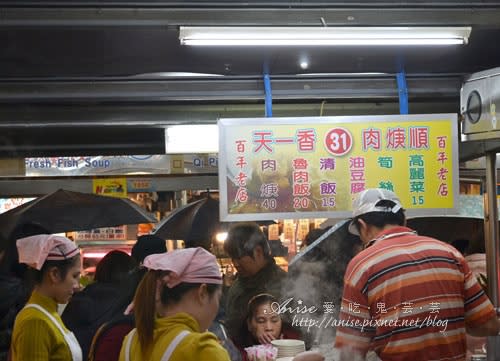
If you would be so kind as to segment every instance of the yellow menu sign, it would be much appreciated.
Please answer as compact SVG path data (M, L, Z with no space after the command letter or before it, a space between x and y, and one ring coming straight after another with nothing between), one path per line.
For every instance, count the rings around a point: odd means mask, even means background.
M336 117L226 119L219 120L220 143L219 156L219 179L221 194L221 215L224 221L254 220L282 218L305 218L346 217L350 215L352 200L356 194L367 188L379 187L394 191L411 214L454 213L455 198L458 190L458 150L457 119L456 114L437 114L433 115L403 115Z

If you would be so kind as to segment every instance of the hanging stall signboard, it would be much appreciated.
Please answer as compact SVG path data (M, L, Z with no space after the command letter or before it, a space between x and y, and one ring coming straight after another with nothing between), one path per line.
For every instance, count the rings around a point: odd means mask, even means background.
M127 225L112 227L107 227L85 231L80 231L74 232L75 241L123 241L127 240Z
M127 182L126 178L97 178L92 180L93 186L93 193L106 196L120 198L127 198Z
M219 182L221 194L221 218L225 221L258 220L282 218L337 218L350 216L352 200L356 194L367 188L379 187L392 190L399 196L409 215L428 214L455 214L455 198L458 192L458 151L457 114L422 115L354 116L330 117L224 119L219 121L220 142L219 151Z
M89 156L67 157L52 157L24 158L24 165L25 170L24 174L3 172L0 176L8 176L23 175L31 177L72 176L105 176L137 174L204 174L217 172L218 160L217 154L182 154L176 155L163 154L159 155L141 155L119 156Z

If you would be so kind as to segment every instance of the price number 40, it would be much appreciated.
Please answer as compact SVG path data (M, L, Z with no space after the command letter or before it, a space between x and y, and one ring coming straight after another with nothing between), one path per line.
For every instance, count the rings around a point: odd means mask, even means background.
M275 198L267 198L263 200L261 204L262 208L267 209L276 209L277 205L277 202Z

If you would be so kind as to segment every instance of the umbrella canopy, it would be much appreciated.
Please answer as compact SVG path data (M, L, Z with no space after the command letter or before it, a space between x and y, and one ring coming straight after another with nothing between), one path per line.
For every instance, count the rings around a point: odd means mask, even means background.
M36 224L52 233L93 229L95 228L116 226L126 224L153 223L157 221L155 217L128 199L124 198L116 198L86 193L74 192L60 189L54 192L35 199L0 215L0 230L6 239L12 238L13 232L17 228L27 224Z
M198 241L207 242L211 240L216 231L223 229L224 227L219 218L219 201L209 196L205 198L188 204L178 208L173 211L156 226L152 233L157 236L166 239L181 239L188 243Z
M164 239L175 239L184 240L188 246L198 245L210 242L215 234L219 231L227 230L229 223L220 221L219 206L219 200L214 199L208 195L207 197L187 204L174 210L155 227L152 234ZM274 224L274 221L257 221L256 223L260 225L267 225Z

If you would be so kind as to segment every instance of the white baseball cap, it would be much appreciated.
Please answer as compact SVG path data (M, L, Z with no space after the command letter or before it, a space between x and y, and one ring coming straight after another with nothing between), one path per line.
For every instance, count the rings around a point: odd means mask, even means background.
M373 212L387 212L396 213L403 208L400 200L395 193L387 189L375 188L367 189L359 193L357 197L353 200L352 209L353 213L352 218L365 214ZM351 221L348 227L349 232L359 236L358 230L355 224ZM379 202L384 200L390 201L395 204L391 207L378 205Z

